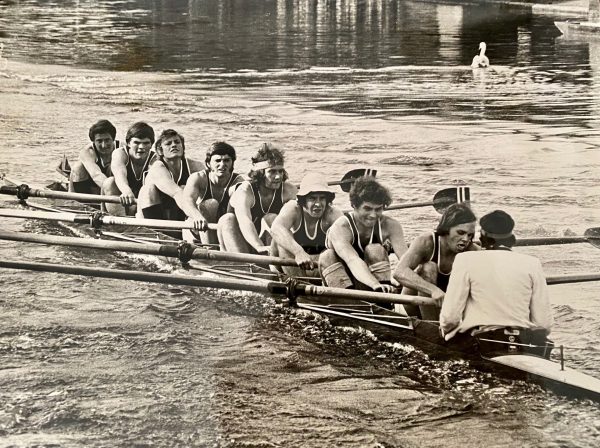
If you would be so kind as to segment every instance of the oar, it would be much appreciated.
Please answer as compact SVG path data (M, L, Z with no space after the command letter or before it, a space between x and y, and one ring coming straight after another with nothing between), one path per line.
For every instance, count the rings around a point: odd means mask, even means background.
M114 196L78 193L31 188L25 184L18 186L0 186L0 194L16 196L17 198L25 200L30 197L46 198L72 200L83 202L96 203L101 203L99 202L120 204L121 202L119 196Z
M0 209L0 216L7 217L37 219L51 221L61 221L82 224L87 224L93 227L97 227L101 225L117 225L152 228L157 229L179 230L186 229L194 229L193 223L189 221L180 221L153 219L147 219L123 217L91 213L93 214L80 214L65 212L49 212L14 209ZM217 230L217 224L209 223L208 228L212 230Z
M432 305L436 303L431 298L388 293L340 289L307 284L296 284L271 281L267 282L263 281L258 282L238 279L223 279L199 277L125 270L106 269L95 267L81 267L68 265L4 260L0 260L0 268L27 270L41 272L48 272L137 281L211 288L223 288L273 294L277 295L296 296L296 295L358 300L376 303L394 303L420 305Z
M556 237L522 238L517 239L515 246L528 246L551 245L567 244L588 243L599 249L600 247L600 227L586 229L583 236L568 236Z
M411 208L432 206L441 214L451 205L457 203L468 203L470 200L470 187L466 186L460 186L458 187L454 187L443 189L434 194L433 201L425 202L413 202L401 204L393 204L385 208L385 211Z
M105 250L112 250L124 252L171 257L179 258L182 254L178 246L173 244L143 244L131 242L84 238L69 237L5 231L0 230L0 240L5 240L76 247ZM189 254L190 258L197 259L262 264L269 264L285 266L297 266L296 260L269 256L215 251L202 248L193 248L193 252Z
M546 276L546 283L549 285L563 284L572 283L587 282L600 281L600 273L588 273L584 274L573 274L558 276Z
M353 183L360 177L369 176L376 177L377 170L373 169L366 169L362 168L360 169L354 169L348 172L344 175L340 181L327 182L329 186L340 185L340 188L345 192L349 192L351 188Z

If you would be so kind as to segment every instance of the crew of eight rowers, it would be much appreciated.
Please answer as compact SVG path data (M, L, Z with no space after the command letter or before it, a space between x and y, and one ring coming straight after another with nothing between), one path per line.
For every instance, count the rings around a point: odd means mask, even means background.
M124 146L119 147L114 126L108 120L101 120L90 128L89 136L92 143L80 152L79 159L72 167L69 185L70 191L121 196L121 204L106 204L107 212L117 215L124 214L153 219L190 220L194 223L194 236L206 244L218 244L224 251L275 255L296 260L298 267L282 267L285 273L293 276L320 275L327 286L389 292L395 291L393 282L402 287L402 293L433 297L440 306L403 306L407 314L439 321L442 334L446 340L459 336L489 332L508 327L520 328L544 337L550 332L552 317L543 269L538 258L510 251L516 240L513 234L514 221L506 212L496 210L480 218L480 244L475 243L476 217L467 204L453 204L445 210L435 230L422 233L407 247L401 223L382 213L392 200L388 190L372 177L358 178L350 190L351 211L345 213L332 204L335 195L319 173L308 174L302 180L299 190L287 180L283 152L269 143L262 144L252 159L252 168L247 177L234 172L235 148L224 142L215 142L208 149L203 163L186 157L184 137L172 129L164 130L156 140L153 128L144 122L137 122L128 129ZM393 272L388 255L394 252L398 261ZM208 230L208 223L218 223L217 230Z

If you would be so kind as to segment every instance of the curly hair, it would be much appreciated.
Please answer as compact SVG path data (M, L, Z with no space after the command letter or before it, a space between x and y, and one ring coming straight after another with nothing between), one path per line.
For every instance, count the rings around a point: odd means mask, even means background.
M375 204L381 204L387 207L391 202L391 196L388 189L382 185L371 176L364 176L357 179L352 186L349 195L351 204L353 208L358 208L363 202L371 202Z
M284 158L283 151L268 143L263 143L254 157L251 158L252 163L256 164L260 162L266 161L275 166L278 165L284 165ZM258 184L265 178L265 169L251 169L248 175L250 182L254 184ZM288 179L288 173L284 170L283 182Z
M109 121L105 119L102 119L93 124L90 128L88 133L90 141L94 141L96 134L102 134L106 133L110 135L114 141L116 137L116 129L114 125Z
M149 138L152 144L155 142L155 136L154 129L149 125L146 122L140 121L133 124L128 130L126 134L125 140L128 145L132 138L144 139Z
M185 151L184 137L176 131L172 129L163 130L157 139L155 144L155 148L161 158L163 151L162 146L162 142L165 140L176 136L180 138L183 150Z
M440 218L436 231L440 235L448 235L452 227L463 224L476 222L477 218L469 206L463 203L455 203L448 207Z

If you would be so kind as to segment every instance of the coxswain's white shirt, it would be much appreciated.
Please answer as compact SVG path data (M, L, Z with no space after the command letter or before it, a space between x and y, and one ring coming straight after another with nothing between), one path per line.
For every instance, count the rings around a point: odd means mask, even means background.
M458 332L462 333L479 326L508 326L530 328L546 328L549 332L553 321L546 282L541 263L536 257L506 250L483 250L465 252L457 255L452 266L452 272L442 306L440 317L440 325L446 340L450 339Z

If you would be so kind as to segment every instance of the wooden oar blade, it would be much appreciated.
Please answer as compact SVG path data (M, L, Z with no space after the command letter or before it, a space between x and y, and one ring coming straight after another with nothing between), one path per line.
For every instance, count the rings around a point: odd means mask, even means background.
M588 228L584 233L584 237L586 237L588 243L592 244L595 248L600 248L600 227L597 227L593 228Z
M434 196L433 201L433 205L437 212L443 214L448 207L457 203L463 203L470 204L470 187L466 186L460 186L458 187L453 187L444 189L437 192Z
M355 180L361 177L368 176L376 177L377 173L377 169L366 169L363 168L359 169L355 169L348 172L344 175L341 181L328 184L331 185L339 184L341 189L345 192L349 192Z

